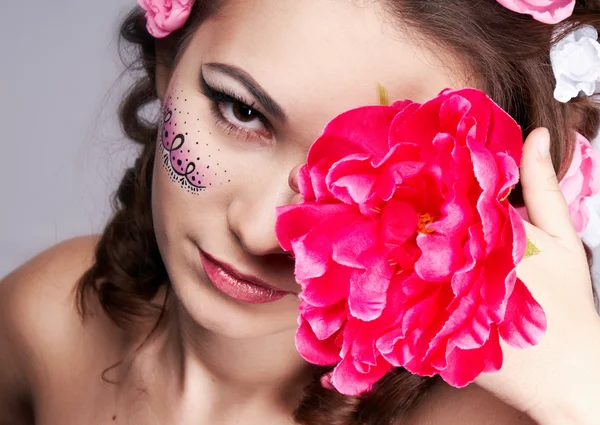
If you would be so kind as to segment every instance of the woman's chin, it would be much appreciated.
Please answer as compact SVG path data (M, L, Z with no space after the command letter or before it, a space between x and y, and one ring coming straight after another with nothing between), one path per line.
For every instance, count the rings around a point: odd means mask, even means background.
M299 302L298 298L291 294L270 303L254 304L245 303L230 297L215 287L208 279L190 278L172 279L171 283L177 306L180 320L186 320L204 332L209 332L223 337L235 339L255 338L279 333L287 331L293 332L297 329L298 306Z

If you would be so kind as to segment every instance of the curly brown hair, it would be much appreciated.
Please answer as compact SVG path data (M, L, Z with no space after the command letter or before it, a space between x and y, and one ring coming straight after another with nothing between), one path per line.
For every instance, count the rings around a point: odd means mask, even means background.
M521 126L525 135L537 127L548 127L552 139L551 154L559 176L564 174L573 154L575 130L589 139L595 137L600 121L600 109L589 97L579 97L565 104L554 101L553 92L555 82L549 58L550 46L560 38L557 29L564 33L585 24L600 28L600 1L577 1L573 16L558 26L542 24L527 16L508 11L494 0L386 0L382 2L396 20L414 31L415 36L444 47L461 58L493 100L515 118ZM82 317L86 315L86 297L96 296L109 317L122 328L135 332L140 321L160 320L165 307L150 303L161 287L169 284L166 270L160 255L154 233L151 206L151 182L159 119L144 119L144 109L157 102L156 75L158 57L154 38L147 32L143 12L137 7L126 18L121 27L122 52L133 61L126 64L137 74L137 79L125 97L120 108L120 119L125 135L141 146L141 152L133 167L127 170L115 194L114 203L115 214L106 227L97 247L95 264L85 273L78 285L78 301ZM412 375L403 369L395 369L378 382L371 392L361 397L348 397L322 387L320 379L328 368L315 368L315 380L306 389L305 395L294 415L299 424L324 425L392 424L415 407L435 382L435 378L425 378ZM165 39L168 54L159 57L170 69L184 48L189 37L208 15L216 11L221 1L197 1L185 26ZM514 205L522 205L521 190L515 190L510 197Z

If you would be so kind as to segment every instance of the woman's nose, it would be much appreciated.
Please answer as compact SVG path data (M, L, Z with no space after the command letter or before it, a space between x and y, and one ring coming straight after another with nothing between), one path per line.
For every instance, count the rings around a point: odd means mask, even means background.
M290 171L286 183L285 174L281 180L272 180L265 185L255 186L255 189L246 191L235 199L230 205L228 211L228 220L230 228L246 251L253 255L261 256L279 253L284 253L276 237L275 227L277 207L301 202L302 197L299 191L299 181L298 177L301 166L296 166Z

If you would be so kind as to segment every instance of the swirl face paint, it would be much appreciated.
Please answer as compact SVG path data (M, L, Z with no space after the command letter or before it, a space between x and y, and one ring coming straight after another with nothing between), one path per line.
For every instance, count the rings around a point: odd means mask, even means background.
M177 94L173 94L168 97L163 108L158 149L162 155L164 167L173 182L178 184L189 193L197 194L214 185L215 179L220 173L210 165L211 155L206 153L209 143L201 143L202 133L199 125L194 122L194 118L186 108L188 99L183 97L183 90L179 90ZM221 165L217 162L217 166Z

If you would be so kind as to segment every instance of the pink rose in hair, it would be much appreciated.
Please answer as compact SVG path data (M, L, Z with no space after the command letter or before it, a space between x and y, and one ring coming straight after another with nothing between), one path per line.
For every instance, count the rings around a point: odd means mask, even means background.
M560 183L560 187L569 207L572 222L580 236L583 234L588 224L590 213L585 203L585 199L594 195L600 191L600 153L596 152L588 140L578 133L577 138L576 147L571 165L567 172Z
M474 89L453 90L448 90L424 104L397 102L390 106L369 106L349 111L333 119L310 149L306 165L300 170L299 187L305 202L279 208L276 232L283 249L294 253L296 279L302 287L299 324L296 342L299 353L311 363L334 367L333 374L322 381L344 394L357 395L366 392L393 367L403 367L416 374L427 376L438 374L451 385L466 386L481 373L499 370L502 364L501 339L518 348L537 344L545 330L545 314L514 271L526 252L525 225L506 197L519 180L518 169L522 152L522 134L516 122L482 92Z
M138 0L138 4L146 11L147 28L149 33L156 38L164 38L174 31L183 27L189 16L193 4L193 0Z
M576 1L574 0L496 0L503 6L515 12L523 14L529 14L535 19L543 23L552 24L558 23L570 17L573 12Z
M572 161L567 172L561 181L559 185L567 203L573 225L579 236L583 236L588 225L590 217L590 212L585 201L600 192L600 154L595 150L587 139L581 135L577 134L575 150ZM530 220L525 207L519 207L517 209L522 218L528 221Z

